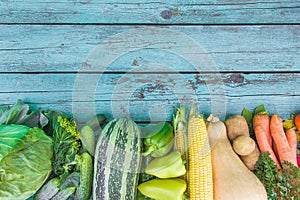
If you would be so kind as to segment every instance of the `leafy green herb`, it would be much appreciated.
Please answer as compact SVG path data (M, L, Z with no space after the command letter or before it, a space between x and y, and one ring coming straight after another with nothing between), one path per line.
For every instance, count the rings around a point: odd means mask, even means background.
M259 114L265 114L269 115L268 111L265 108L263 104L261 105L260 105L255 108L253 113L249 110L245 108L242 111L241 115L246 119L249 129L250 136L255 140L256 140L256 139L253 128L253 119L254 115Z
M55 175L60 176L61 182L63 182L67 176L71 173L76 166L77 162L75 158L81 146L80 139L80 135L76 128L76 124L74 120L70 118L69 119L65 113L54 111L50 111L47 115L49 119L49 123L46 128L46 132L54 138L54 144L53 148L54 154L52 163L53 167L53 171Z
M251 111L245 108L244 108L241 115L245 118L248 124L252 124L253 120L253 115Z
M299 193L300 195L300 169L292 164L287 162L283 163L283 169L278 169L274 161L270 158L269 153L261 153L258 161L255 166L254 173L260 180L265 187L267 192L268 198L270 200L281 200L285 199L289 200L297 200L300 198Z
M266 110L263 104L261 105L256 107L254 111L254 114L265 114L269 115L268 111Z
M255 138L253 127L253 115L251 111L245 108L242 111L241 115L244 117L247 122L249 128L249 132L252 138Z

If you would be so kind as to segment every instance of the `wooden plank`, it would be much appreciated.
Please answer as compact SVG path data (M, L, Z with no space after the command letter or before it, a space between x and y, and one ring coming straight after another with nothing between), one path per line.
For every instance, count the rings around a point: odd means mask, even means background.
M33 74L0 74L0 81L1 93L26 93L31 92L42 93L61 93L63 99L65 94L74 92L94 94L97 95L97 100L111 100L111 94L119 94L121 99L127 98L120 95L131 94L130 98L137 99L153 100L161 98L165 98L175 93L179 95L186 94L209 95L214 94L215 87L222 87L227 96L245 96L253 94L258 95L300 95L300 91L295 88L300 79L300 73L269 73L265 74L261 73L230 73L220 74L216 73L194 74L167 74L163 73L161 74Z
M74 117L80 121L84 121L95 114L102 113L106 115L109 120L113 118L124 117L129 117L138 122L152 122L168 120L169 122L172 118L174 113L174 106L178 106L180 102L171 100L134 101L124 109L120 109L122 102L116 101L111 101L77 102L75 104L71 101L52 102L40 103L37 97L36 93L27 93L26 95L19 93L15 93L15 95L4 101L0 101L1 104L15 104L15 97L23 98L25 102L29 102L32 107L36 109L44 109L42 110L55 109L69 113L75 113ZM222 113L225 111L226 116L237 114L240 114L244 107L253 110L257 106L263 103L271 114L277 114L284 119L288 119L292 113L300 113L300 96L280 96L275 95L262 97L255 95L253 96L230 97L226 99L225 107ZM207 101L207 97L202 95L198 97L199 109L201 113L207 116L211 113L215 114L218 113L211 110L211 104ZM1 93L0 95L1 99L4 99L10 95ZM52 95L48 93L43 95ZM87 103L91 105L87 107Z
M2 0L0 3L1 23L90 23L113 24L127 23L134 24L229 24L249 24L262 23L266 24L285 23L299 23L300 19L299 10L300 12L300 1L296 0L286 0L278 1L268 0L262 1L246 0L242 1L222 0L190 0L182 1L178 0L158 1L140 1L135 0L128 2L115 0L105 1L101 0L45 1L38 0L38 1L32 0L22 1Z
M193 101L198 101L200 110L206 113L214 112L220 115L240 113L244 106L251 109L262 103L266 104L271 112L282 114L285 118L291 113L300 112L300 92L293 87L299 83L300 77L299 73L242 74L236 73L229 73L220 75L222 83L219 80L219 74L183 74L104 74L100 77L94 74L36 74L33 76L30 74L4 74L0 75L0 86L2 89L0 95L0 104L12 104L19 98L43 108L61 109L68 112L72 112L84 119L96 112L101 112L111 116L118 117L128 115L132 116L136 121L158 121L162 118L171 119L171 109L180 103L189 103Z
M157 71L190 72L199 71L194 65L206 66L201 71L250 72L287 71L296 72L300 70L300 26L294 26L181 26L153 27L139 26L135 27L129 26L88 26L80 25L76 26L68 25L0 25L0 73L13 72L103 72L126 72L131 71L150 72ZM96 52L96 63L103 63L102 67L89 63L90 56ZM216 67L210 66L213 61Z

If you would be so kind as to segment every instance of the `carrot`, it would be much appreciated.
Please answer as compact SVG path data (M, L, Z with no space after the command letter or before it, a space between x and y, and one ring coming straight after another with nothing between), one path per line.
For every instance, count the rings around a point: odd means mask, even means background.
M253 120L253 126L254 130L257 126L260 126L263 130L264 133L267 140L267 143L271 145L269 146L272 146L272 139L270 131L270 117L268 115L264 114L255 114Z
M279 157L277 149L278 149L276 146L276 144L273 139L272 143L272 147L273 151L275 154L276 158L279 164L278 157L279 159Z
M296 133L294 129L288 129L286 132L286 134L287 140L291 148L292 153L294 156L294 160L297 160L297 138Z
M271 135L274 141L276 150L277 151L280 162L282 163L285 161L289 162L297 166L297 162L295 158L296 158L294 154L295 151L291 145L290 145L289 141L291 142L292 144L293 142L293 137L291 133L289 131L289 140L288 140L283 128L283 126L282 119L278 116L275 114L273 114L271 118L270 125L270 127Z
M253 127L257 142L259 148L261 152L268 152L273 161L275 162L278 168L281 168L281 166L273 150L272 145L272 137L270 131L270 119L268 115L264 114L255 114L253 120Z
M296 118L294 119L297 130L300 132L300 114L298 114L294 117Z
M256 137L256 138L259 148L261 152L268 152L273 161L275 162L278 168L281 168L281 166L272 148L272 145L267 142L267 138L263 128L261 126L257 126L254 130Z

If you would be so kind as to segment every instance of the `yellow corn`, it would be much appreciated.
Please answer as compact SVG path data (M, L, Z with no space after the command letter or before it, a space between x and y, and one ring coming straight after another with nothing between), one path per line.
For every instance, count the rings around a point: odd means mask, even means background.
M189 161L189 188L190 200L213 200L213 189L212 168L211 155L207 131L204 119L196 113L192 114L192 110L191 113L188 124L188 145L189 151L188 149Z
M188 162L186 158L187 158L187 124L188 122L185 108L184 107L180 107L178 108L177 109L176 114L173 120L173 125L175 133L175 139L174 150L175 150L179 151L182 156L182 158L185 162L186 166L187 169L187 162ZM187 181L187 174L186 174L182 177L183 179L183 180Z

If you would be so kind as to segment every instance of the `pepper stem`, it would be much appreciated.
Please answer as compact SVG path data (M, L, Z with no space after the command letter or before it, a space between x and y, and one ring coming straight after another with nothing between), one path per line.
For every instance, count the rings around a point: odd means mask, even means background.
M189 200L190 199L188 195L185 193L183 193L182 198L182 200Z
M145 152L142 153L143 156L147 156L155 150L155 148L152 144L152 146L148 147Z

